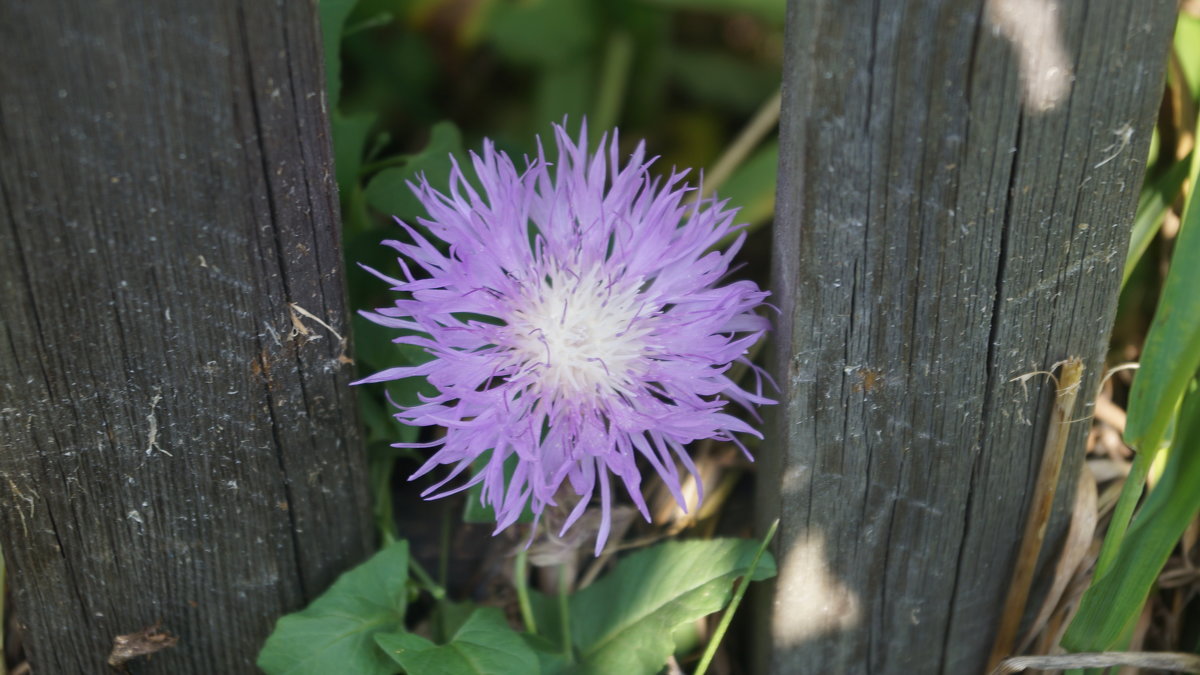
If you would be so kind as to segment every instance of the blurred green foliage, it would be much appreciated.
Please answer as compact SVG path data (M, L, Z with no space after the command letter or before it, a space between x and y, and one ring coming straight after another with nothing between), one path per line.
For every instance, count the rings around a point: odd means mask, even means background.
M449 124L460 130L464 148L477 148L486 136L516 158L533 153L535 134L547 134L550 123L569 119L572 128L587 117L594 135L618 125L628 146L645 137L665 173L673 166L701 168L711 165L741 127L778 87L782 47L782 0L678 2L646 0L322 0L322 9L339 184L348 207L356 186L368 186L376 172L404 155L411 173L427 169L431 179L442 172L419 162L422 153L430 160L447 149L432 132ZM347 223L359 229L371 226L356 214ZM384 211L392 205L377 202L371 206Z

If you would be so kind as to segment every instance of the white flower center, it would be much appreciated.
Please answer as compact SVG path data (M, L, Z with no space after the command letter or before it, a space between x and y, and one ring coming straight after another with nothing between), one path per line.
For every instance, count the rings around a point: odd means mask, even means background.
M613 392L629 392L627 384L641 371L641 360L646 350L645 336L652 330L645 319L655 308L646 305L646 297L639 292L639 283L614 283L597 268L580 274L556 269L547 274L543 283L511 310L507 321L513 357L533 372L541 394L569 396L590 399Z

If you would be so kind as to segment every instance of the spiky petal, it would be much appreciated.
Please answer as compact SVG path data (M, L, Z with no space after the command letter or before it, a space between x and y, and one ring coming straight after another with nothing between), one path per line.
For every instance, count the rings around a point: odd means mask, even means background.
M372 321L405 331L395 342L421 346L432 359L420 366L392 368L363 379L361 383L425 376L438 393L395 414L406 425L446 427L435 452L413 478L444 464L453 466L447 477L423 493L428 498L447 495L482 482L482 499L496 510L498 531L514 523L527 505L538 517L566 482L580 499L561 529L575 523L598 490L603 515L595 550L599 554L611 529L612 477L620 481L643 516L650 518L640 487L639 458L660 475L681 506L685 506L677 463L696 473L685 446L698 438L738 442L736 432L760 436L753 427L724 410L730 400L748 409L774 402L762 396L761 370L751 365L757 383L753 392L741 388L726 375L770 326L756 311L768 294L748 280L720 285L745 234L722 252L714 247L736 229L734 211L714 199L687 205L684 172L652 180L643 142L623 165L619 160L617 134L602 137L596 154L588 154L586 126L577 142L556 125L557 162L546 162L544 150L520 173L507 155L485 140L482 155L470 155L481 192L473 188L455 162L447 195L435 190L424 180L412 187L430 216L418 221L443 247L401 222L409 240L383 242L400 253L400 279L373 272L403 295L391 306L362 314ZM452 489L442 489L484 456L486 467ZM505 462L515 456L515 470L506 477Z

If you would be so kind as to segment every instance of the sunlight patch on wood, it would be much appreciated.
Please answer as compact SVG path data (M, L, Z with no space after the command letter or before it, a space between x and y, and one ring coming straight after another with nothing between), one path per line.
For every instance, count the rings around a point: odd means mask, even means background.
M798 645L823 635L853 628L859 621L862 613L860 600L857 595L837 579L829 567L824 536L818 534L796 544L784 555L776 598L787 598L786 602L776 601L774 614L777 648L785 648Z
M994 31L1008 40L1012 45L1017 57L1022 89L1022 100L1027 113L1046 113L1058 107L1069 95L1074 76L1071 60L1065 49L1060 22L1061 9L1057 0L990 0L987 4L986 17Z

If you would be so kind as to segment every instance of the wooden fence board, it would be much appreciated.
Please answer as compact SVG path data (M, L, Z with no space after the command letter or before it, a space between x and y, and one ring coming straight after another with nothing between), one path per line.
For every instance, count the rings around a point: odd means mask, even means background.
M1176 6L1170 1L914 0L899 2L795 0L789 9L774 266L774 297L782 310L772 356L783 393L761 472L761 518L782 517L777 551L781 570L772 604L764 607L759 653L766 673L973 673L983 669L1014 559L1049 416L1053 385L1040 378L1023 385L1011 379L1078 354L1088 367L1077 417L1088 417L1112 321L1127 242L1159 99ZM1055 545L1081 457L1086 421L1074 430L1048 547Z
M114 637L161 623L180 643L132 666L135 673L250 673L256 652L279 614L299 608L370 551L371 539L363 456L343 340L348 327L315 3L220 0L154 3L59 0L44 3L0 2L0 329L0 540L35 673L102 672Z

